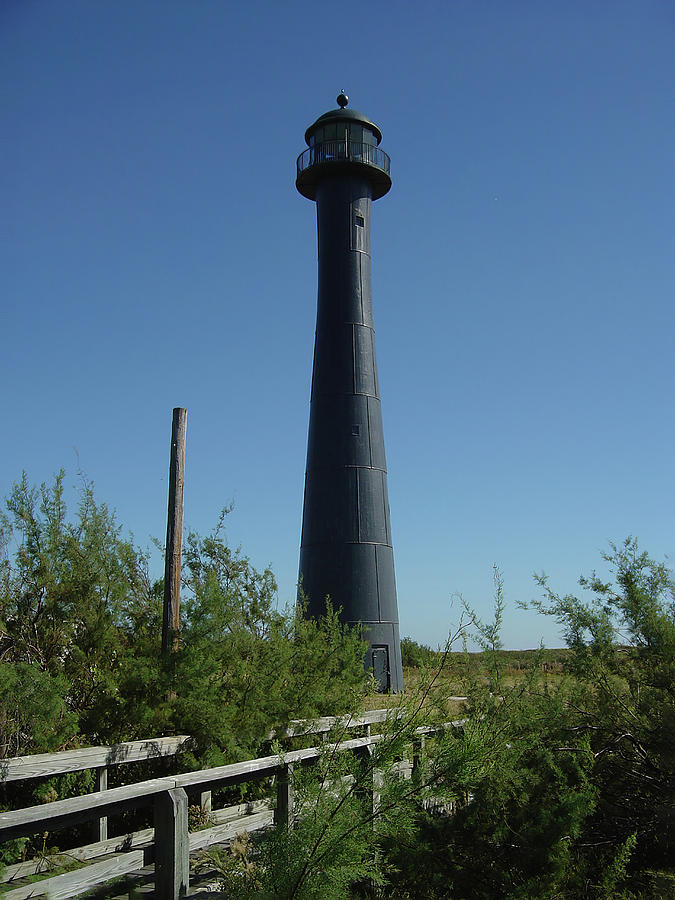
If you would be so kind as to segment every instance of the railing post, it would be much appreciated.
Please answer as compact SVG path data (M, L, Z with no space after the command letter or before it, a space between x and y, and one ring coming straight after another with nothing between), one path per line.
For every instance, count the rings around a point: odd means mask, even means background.
M156 896L165 900L178 900L186 894L189 884L188 798L184 789L177 788L157 794L155 801L154 812L155 892Z
M275 824L284 826L289 831L293 829L294 805L293 772L293 763L286 763L281 765L278 771L276 785L277 799L275 817Z
M363 793L369 804L372 815L376 816L379 811L381 803L381 792L384 781L383 773L381 769L377 768L372 765L372 758L374 751L373 745L365 745L362 762L365 778L362 789ZM372 827L375 828L375 818L373 818Z
M413 742L412 778L420 777L425 758L425 751L426 739L424 734L415 737Z
M108 838L107 825L107 817L103 816L94 821L93 826L93 838L94 842L99 842L104 841ZM107 790L107 779L108 771L106 766L95 768L96 785L94 791L99 792Z
M212 809L212 794L211 790L200 792L200 806L206 815L206 816L210 816Z
M384 776L382 770L375 768L372 773L373 777L372 802L373 815L378 815L381 804L381 792L384 781Z
M384 778L382 770L378 768L372 768L372 809L373 815L377 815L379 811L381 803L381 792L384 781ZM368 750L369 756L372 757L373 753L373 747L369 745ZM373 828L375 823L373 819Z

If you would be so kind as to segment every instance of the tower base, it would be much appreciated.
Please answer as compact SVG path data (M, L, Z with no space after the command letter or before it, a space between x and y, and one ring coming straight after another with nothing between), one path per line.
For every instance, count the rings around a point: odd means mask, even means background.
M386 693L400 693L403 689L403 679L400 649L399 624L392 622L360 622L362 638L368 642L369 646L364 659L364 666L367 671L372 673L379 692Z

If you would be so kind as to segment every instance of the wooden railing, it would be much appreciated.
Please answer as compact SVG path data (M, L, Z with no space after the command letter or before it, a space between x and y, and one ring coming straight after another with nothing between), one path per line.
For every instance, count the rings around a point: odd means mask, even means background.
M37 806L0 813L0 841L71 826L95 819L98 824L108 815L139 807L153 808L154 828L115 838L100 838L96 843L67 852L69 857L82 861L106 855L102 861L7 892L3 900L21 900L47 894L53 899L74 897L110 879L138 871L153 862L156 896L169 900L183 896L189 885L189 852L230 840L243 830L251 832L276 822L289 825L293 818L293 767L317 761L323 751L317 746L194 772L166 776ZM0 761L0 780L10 781L90 768L106 770L109 765L173 755L185 748L188 737L184 736L95 748ZM375 710L355 718L326 717L312 722L293 722L278 738L325 734L333 729L366 729L365 736L340 741L336 746L339 750L368 754L383 735L370 733L370 727L399 714L396 710ZM256 781L274 776L276 803L261 801L220 810L210 810L212 789ZM188 831L188 797L198 798L201 806L209 809L212 826L192 833ZM424 726L416 729L412 766L420 765L426 735L437 730ZM26 873L25 865L7 868L12 881ZM376 778L372 790L377 793Z
M96 782L95 792L107 791L108 767L111 766L174 756L185 749L189 741L189 735L179 735L105 746L83 748L55 753L37 754L0 760L0 782L6 783L94 769ZM95 822L94 841L104 841L107 837L107 818L103 815Z

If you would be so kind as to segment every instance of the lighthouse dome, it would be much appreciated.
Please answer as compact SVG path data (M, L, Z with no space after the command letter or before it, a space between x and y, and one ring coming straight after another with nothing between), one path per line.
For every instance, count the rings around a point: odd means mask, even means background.
M380 129L362 113L353 109L337 108L321 115L305 132L305 140L309 147L313 142L319 143L323 137L316 132L331 125L336 126L340 123L347 123L351 126L349 130L354 133L354 138L357 139L357 130L360 125L364 136L369 135L370 139L364 142L371 143L376 146L380 143L382 136ZM323 132L324 136L331 133L330 129ZM331 139L329 136L322 139Z

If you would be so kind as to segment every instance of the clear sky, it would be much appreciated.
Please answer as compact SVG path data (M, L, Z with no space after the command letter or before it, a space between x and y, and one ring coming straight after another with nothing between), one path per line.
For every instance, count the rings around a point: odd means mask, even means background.
M537 596L531 572L545 570L559 592L575 591L578 575L600 565L600 551L631 533L658 560L675 550L674 506L672 72L675 7L665 0L405 2L280 3L213 0L0 0L0 271L3 392L0 495L25 471L37 483L64 466L72 477L80 467L142 546L165 534L171 410L188 407L185 525L205 534L229 499L236 502L226 530L259 567L270 563L279 580L281 605L294 600L297 573L316 295L315 210L293 187L305 127L334 105L339 90L383 129L382 147L392 156L393 189L373 210L373 293L402 634L436 645L458 618L455 592L489 615L494 562L503 569L507 604L503 640L510 647L562 644L552 622L515 609L516 600Z

